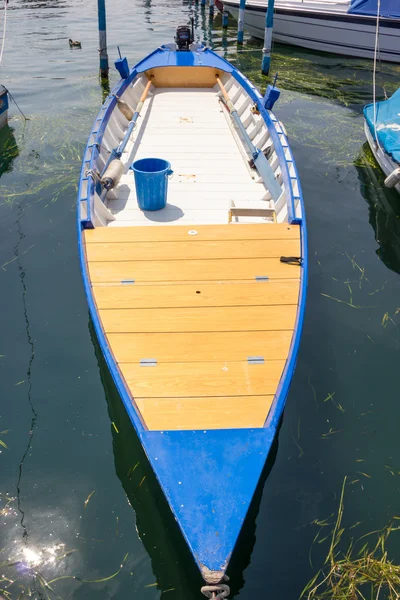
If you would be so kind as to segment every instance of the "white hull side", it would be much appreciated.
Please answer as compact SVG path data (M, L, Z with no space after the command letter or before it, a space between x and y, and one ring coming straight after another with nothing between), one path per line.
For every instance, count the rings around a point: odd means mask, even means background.
M368 126L366 122L364 122L364 127L367 140L372 151L378 163L386 176L389 176L395 169L399 167L399 164L392 160L390 156L385 153L376 143L373 138L371 134ZM398 193L400 193L400 183L394 186Z
M289 44L323 52L329 52L353 57L373 59L375 42L375 18L355 18L343 12L334 13L305 11L293 9L287 11L280 9L278 4L274 18L274 29L273 36L275 41L285 44ZM381 60L400 63L400 20L398 27L388 28L381 20L379 43ZM250 3L251 9L245 10L245 28L252 36L263 39L265 29L265 8L259 7ZM224 5L234 17L238 17L238 3L230 1Z

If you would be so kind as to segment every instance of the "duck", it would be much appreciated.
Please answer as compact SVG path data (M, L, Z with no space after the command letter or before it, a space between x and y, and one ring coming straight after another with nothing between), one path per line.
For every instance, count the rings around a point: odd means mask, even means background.
M69 39L69 45L72 49L72 47L81 48L81 42L79 41L74 41L71 39Z

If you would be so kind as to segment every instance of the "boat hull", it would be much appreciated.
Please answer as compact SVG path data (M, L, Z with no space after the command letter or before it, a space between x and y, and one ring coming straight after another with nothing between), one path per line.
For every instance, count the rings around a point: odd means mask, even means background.
M366 121L364 121L364 128L366 137L374 156L385 175L388 176L396 169L399 168L400 165L397 163L380 147L378 145L373 138L368 125ZM393 187L400 194L400 182Z
M345 13L323 11L302 10L296 7L285 8L278 4L275 9L273 37L276 42L305 48L321 52L326 52L353 57L370 59L374 58L376 19L372 17L362 17ZM381 19L380 23L379 44L379 58L383 61L399 63L400 59L400 20ZM244 28L254 37L264 39L266 7L259 4L249 2L245 8ZM239 1L228 0L223 4L236 19L239 14Z
M140 62L106 99L94 126L85 152L78 195L78 238L82 274L93 324L108 368L160 485L204 580L209 584L221 583L276 435L296 363L304 315L307 278L307 247L303 200L295 164L284 130L272 112L265 110L260 93L237 69L206 48L182 54L162 47ZM102 189L99 175L113 149L132 129L119 113L117 98L135 105L148 82L154 87L124 158L125 171L139 152L174 154L176 205L171 220L171 209L151 213L134 208L133 176L127 171L110 197ZM271 156L269 165L283 191L275 203L260 177L251 170L244 147L215 88L217 78L224 79L259 152L252 155L257 157L268 145ZM216 165L227 186L234 177L242 177L244 190L235 183L226 198L211 172ZM254 209L247 197L247 188L263 196ZM197 219L188 202L198 202L202 216ZM250 203L239 206L230 204L232 195ZM210 135L204 135L204 119L211 120ZM215 159L228 149L229 157L221 164ZM234 173L226 173L233 159L238 161ZM205 201L224 207L210 211ZM208 138L217 129L219 133L215 143ZM190 99L190 106L181 103L182 96ZM179 135L187 137L185 146L179 142ZM223 211L224 221L218 224L218 213ZM201 160L208 150L206 169ZM164 145L159 141L166 129ZM203 223L211 215L216 221ZM204 194L204 178L209 185ZM201 95L202 103L193 102ZM190 184L190 194L183 188Z

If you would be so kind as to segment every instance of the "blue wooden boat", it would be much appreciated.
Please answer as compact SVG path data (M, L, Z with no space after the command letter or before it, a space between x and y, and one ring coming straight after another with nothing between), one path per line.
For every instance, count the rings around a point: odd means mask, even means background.
M123 77L106 100L94 124L84 156L78 195L78 237L82 274L91 315L102 352L125 407L171 509L204 579L203 593L209 597L226 597L229 590L225 580L227 567L279 425L296 362L304 314L307 276L307 252L303 202L297 171L284 129L255 87L229 62L190 39L190 30L178 28L176 43L159 47L129 71L125 59L116 62ZM154 180L158 180L158 195L154 193ZM168 185L167 204L163 203Z
M389 99L368 105L364 108L365 132L368 142L375 157L386 176L385 183L386 187L395 188L400 194L400 88Z

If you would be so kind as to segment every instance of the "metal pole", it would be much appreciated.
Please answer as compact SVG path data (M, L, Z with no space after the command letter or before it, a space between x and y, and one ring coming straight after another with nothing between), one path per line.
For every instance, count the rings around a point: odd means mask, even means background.
M100 53L100 76L106 78L108 77L109 64L108 63L107 45L106 32L106 17L105 0L98 0L98 21Z
M246 0L240 0L239 8L238 27L237 41L240 45L241 44L243 43L244 35L244 19Z
M265 31L262 64L261 70L264 75L268 75L270 67L272 42L273 22L274 4L274 0L268 0L268 4L267 8L266 17Z

